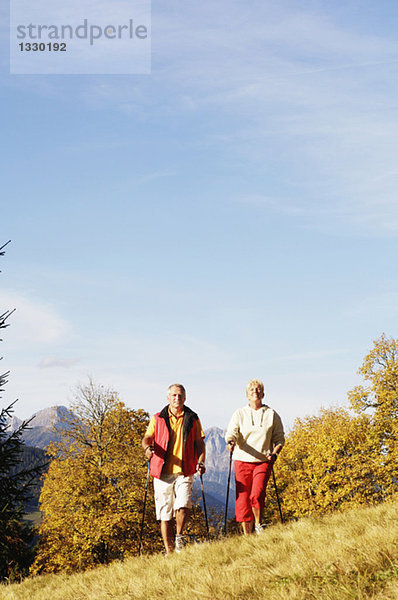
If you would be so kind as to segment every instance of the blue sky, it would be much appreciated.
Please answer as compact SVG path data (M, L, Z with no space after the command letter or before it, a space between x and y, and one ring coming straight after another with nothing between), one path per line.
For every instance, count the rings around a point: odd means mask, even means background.
M1 35L2 241L12 240L1 263L1 310L17 307L2 342L3 370L11 370L4 400L18 399L16 414L25 418L43 407L70 403L75 385L91 376L96 382L115 388L128 406L153 412L164 405L167 386L176 380L186 384L189 405L200 413L204 427L225 426L233 410L245 402L245 384L253 377L264 380L269 401L290 428L296 417L317 413L320 407L347 404L346 392L359 382L356 372L373 341L383 333L396 338L398 295L397 260L398 208L397 196L398 106L398 6L392 2L348 1L341 5L323 0L299 2L241 1L198 2L169 0L152 2L152 74L103 76L9 75L7 11L3 6Z

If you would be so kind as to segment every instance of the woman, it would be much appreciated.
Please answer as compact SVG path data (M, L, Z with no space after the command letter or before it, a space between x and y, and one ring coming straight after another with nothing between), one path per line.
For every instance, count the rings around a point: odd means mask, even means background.
M264 386L261 381L254 379L247 384L246 393L249 404L239 409L233 414L228 426L225 438L230 452L234 452L236 491L235 515L237 521L241 522L244 534L253 533L253 525L256 533L260 534L265 526L260 523L265 500L266 488L272 469L273 464L285 441L283 427L280 417L274 410L262 403L264 396Z

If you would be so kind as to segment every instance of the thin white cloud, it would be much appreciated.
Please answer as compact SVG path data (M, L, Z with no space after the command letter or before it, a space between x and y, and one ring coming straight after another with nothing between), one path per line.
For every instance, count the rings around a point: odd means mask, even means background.
M398 206L395 193L395 176L390 176L398 149L395 112L391 108L391 97L396 94L396 69L398 46L397 40L355 30L355 22L341 26L333 16L314 12L307 5L278 7L270 3L248 7L234 3L228 7L229 28L221 30L226 17L219 5L201 17L198 11L184 11L174 25L167 20L167 9L160 17L164 38L160 43L163 50L159 78L164 77L170 99L180 98L179 109L203 111L222 108L223 115L235 116L234 127L225 134L219 125L207 142L235 155L237 164L274 164L287 175L279 185L281 198L273 205L287 215L315 217L323 228L332 216L331 227L343 221L369 233L397 235L398 231Z
M298 353L276 357L272 360L279 361L302 361L302 360L307 362L320 359L331 357L338 357L347 355L350 351L348 349L340 348L342 349L323 350Z
M223 119L217 120L211 131L203 127L203 134L192 140L191 144L206 145L230 164L231 156L238 166L275 164L284 175L271 208L293 218L301 218L306 226L332 227L343 224L374 235L396 235L398 231L398 205L396 195L395 157L398 151L396 115L390 99L398 93L396 81L398 43L395 38L376 34L359 28L353 18L343 23L338 12L325 4L299 3L254 2L249 5L239 2L184 4L184 11L176 1L156 3L153 7L153 72L149 78L106 80L102 78L76 83L85 101L97 109L115 108L127 115L144 120L154 111L159 115L176 114L188 116L193 112L211 119L222 110Z
M45 357L39 363L38 367L42 369L53 368L64 368L68 369L76 365L79 361L79 359L66 359L54 357Z
M8 338L20 344L51 344L63 340L71 333L72 329L70 323L57 314L54 308L48 304L31 299L16 292L4 290L0 292L0 305L5 309L17 309L12 318L12 335L8 334Z
M369 295L356 304L352 304L345 309L345 313L350 317L361 318L363 319L367 317L370 318L376 315L382 315L383 320L396 316L398 312L398 289L383 290L378 293L374 293L370 288Z

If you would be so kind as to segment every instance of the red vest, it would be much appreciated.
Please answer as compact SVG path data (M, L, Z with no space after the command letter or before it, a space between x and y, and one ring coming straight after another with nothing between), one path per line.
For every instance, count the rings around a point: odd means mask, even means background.
M153 477L160 478L166 455L170 438L170 427L168 411L168 405L155 415L154 452L150 464L150 472ZM182 468L184 476L193 475L196 471L196 466L198 461L198 457L195 445L196 424L199 416L186 406L184 406L183 429L183 445Z

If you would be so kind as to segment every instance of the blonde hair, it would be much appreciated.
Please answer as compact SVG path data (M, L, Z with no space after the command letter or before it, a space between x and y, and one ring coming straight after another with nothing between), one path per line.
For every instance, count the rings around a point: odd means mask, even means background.
M261 389L262 394L264 395L264 386L263 382L257 379L250 380L246 387L246 394L252 385L259 386Z

